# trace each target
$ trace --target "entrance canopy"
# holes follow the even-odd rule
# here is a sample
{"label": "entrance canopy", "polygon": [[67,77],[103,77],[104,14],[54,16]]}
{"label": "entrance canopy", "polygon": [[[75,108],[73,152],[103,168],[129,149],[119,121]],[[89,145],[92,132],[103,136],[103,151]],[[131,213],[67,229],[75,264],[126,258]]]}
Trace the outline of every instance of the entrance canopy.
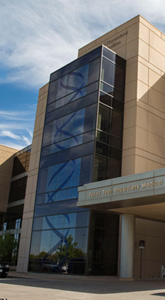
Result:
{"label": "entrance canopy", "polygon": [[92,209],[115,212],[122,214],[133,214],[138,217],[156,220],[165,221],[165,168],[157,170],[136,174],[98,182],[87,184],[79,188],[79,193],[78,206],[86,207]]}

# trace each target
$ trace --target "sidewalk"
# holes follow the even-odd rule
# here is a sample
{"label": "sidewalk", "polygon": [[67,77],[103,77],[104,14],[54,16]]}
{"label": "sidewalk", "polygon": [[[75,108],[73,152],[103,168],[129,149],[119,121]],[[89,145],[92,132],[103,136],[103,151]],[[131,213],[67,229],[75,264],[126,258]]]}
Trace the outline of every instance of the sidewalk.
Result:
{"label": "sidewalk", "polygon": [[56,274],[21,273],[18,273],[11,271],[6,279],[0,279],[0,298],[4,297],[10,300],[30,300],[28,299],[37,300],[47,299],[54,300],[100,300],[114,300],[118,299],[123,300],[154,300],[158,299],[161,300],[160,296],[165,296],[165,279],[158,279],[126,281],[121,280],[115,277],[98,277],[76,276]]}

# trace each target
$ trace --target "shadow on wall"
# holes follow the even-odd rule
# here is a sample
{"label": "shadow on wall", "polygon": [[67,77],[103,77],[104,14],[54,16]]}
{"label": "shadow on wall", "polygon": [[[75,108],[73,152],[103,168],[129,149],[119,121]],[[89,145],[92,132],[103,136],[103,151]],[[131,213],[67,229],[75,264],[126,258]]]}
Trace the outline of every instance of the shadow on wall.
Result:
{"label": "shadow on wall", "polygon": [[8,199],[9,195],[10,185],[12,172],[14,157],[14,155],[12,155],[12,156],[4,161],[0,166],[0,214],[2,211],[2,213],[6,212],[8,203]]}
{"label": "shadow on wall", "polygon": [[126,98],[129,94],[129,100],[125,104],[124,134],[123,141],[123,153],[122,176],[160,169],[165,167],[164,159],[165,155],[165,144],[164,139],[165,135],[164,130],[164,122],[165,104],[164,100],[165,96],[165,79],[164,75],[160,77],[159,75],[150,70],[149,69],[150,82],[149,80],[150,87],[146,84],[138,80],[137,90],[133,89],[129,92],[126,88]]}

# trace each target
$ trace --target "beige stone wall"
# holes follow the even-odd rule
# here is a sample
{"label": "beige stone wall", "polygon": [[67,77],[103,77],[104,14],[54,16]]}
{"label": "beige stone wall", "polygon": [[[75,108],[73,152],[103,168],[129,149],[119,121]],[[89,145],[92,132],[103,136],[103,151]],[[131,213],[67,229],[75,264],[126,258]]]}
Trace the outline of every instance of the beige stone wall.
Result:
{"label": "beige stone wall", "polygon": [[156,278],[160,277],[160,271],[161,265],[165,265],[165,254],[164,256],[165,250],[165,223],[148,220],[144,220],[142,219],[136,218],[136,222],[135,245],[135,253],[134,270],[134,274],[135,278],[139,278],[140,276],[140,257],[139,240],[145,240],[145,248],[142,252],[142,278]]}
{"label": "beige stone wall", "polygon": [[[165,35],[148,22],[142,16],[138,16],[102,36],[79,50],[78,56],[82,56],[102,44],[110,48],[126,60],[125,106],[124,115],[123,149],[122,166],[122,176],[132,174],[148,171],[165,167],[165,134],[164,130],[165,126],[164,120],[165,106]],[[165,223],[157,222],[136,218],[135,248],[135,263],[134,274],[137,279],[140,275],[140,252],[138,244],[141,239],[146,241],[146,247],[143,251],[143,277],[159,277],[161,264],[165,264],[165,260],[164,256],[165,250]]]}
{"label": "beige stone wall", "polygon": [[0,145],[0,212],[6,212],[8,203],[9,192],[10,188],[10,184],[11,180],[12,172],[14,157],[14,152],[15,154],[18,150],[2,145]]}
{"label": "beige stone wall", "polygon": [[38,103],[37,108],[35,123],[34,130],[32,145],[30,161],[28,176],[26,191],[24,209],[22,226],[20,243],[19,250],[17,269],[18,272],[27,272],[28,268],[28,260],[29,256],[30,246],[32,227],[34,208],[38,174],[40,155],[43,131],[45,116],[46,107],[48,91],[48,84],[44,85],[39,91]]}
{"label": "beige stone wall", "polygon": [[138,51],[138,55],[136,58],[136,62],[129,64],[129,71],[127,68],[126,85],[126,99],[124,125],[123,161],[122,175],[143,172],[165,167],[164,149],[164,120],[165,106],[164,102],[165,96],[165,91],[164,87],[165,83],[165,78],[164,74],[165,70],[165,42],[164,35],[139,15],[139,28]]}
{"label": "beige stone wall", "polygon": [[125,96],[124,124],[123,143],[122,176],[132,174],[163,168],[165,165],[164,152],[165,154],[164,129],[164,118],[165,106],[164,102],[165,92],[164,85],[165,87],[165,35],[148,22],[142,16],[138,16],[102,36],[79,50],[79,57],[84,54],[103,44],[111,49],[126,60],[126,73]]}

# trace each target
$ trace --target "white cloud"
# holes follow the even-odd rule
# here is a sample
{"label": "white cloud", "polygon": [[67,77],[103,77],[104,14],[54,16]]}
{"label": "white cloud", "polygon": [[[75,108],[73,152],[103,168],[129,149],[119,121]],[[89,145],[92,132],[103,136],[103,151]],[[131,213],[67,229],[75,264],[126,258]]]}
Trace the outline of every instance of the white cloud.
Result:
{"label": "white cloud", "polygon": [[5,111],[0,111],[0,116],[2,121],[3,118],[4,120],[17,121],[25,121],[23,122],[28,121],[29,123],[30,119],[33,120],[31,117],[31,113],[28,117],[28,114],[31,112],[26,111],[28,112],[24,111],[21,111],[21,114],[20,111],[15,112]]}
{"label": "white cloud", "polygon": [[[139,0],[135,1],[129,0],[56,0],[28,0],[24,1],[14,0],[0,0],[0,84],[9,83],[13,83],[18,85],[37,89],[48,81],[50,73],[56,70],[77,57],[78,49],[94,39],[139,14],[155,25],[161,30],[165,29],[165,0]],[[15,148],[20,149],[31,143],[36,105],[26,105],[22,103],[21,111],[11,110],[0,110],[0,143]],[[1,99],[2,103],[6,99]],[[15,139],[19,143],[14,143]]]}
{"label": "white cloud", "polygon": [[31,130],[27,128],[26,129],[32,139],[33,136],[33,134],[32,130]]}
{"label": "white cloud", "polygon": [[0,132],[0,134],[1,137],[9,137],[16,140],[19,140],[21,138],[19,136],[15,134],[10,131],[4,131],[6,130]]}
{"label": "white cloud", "polygon": [[23,138],[23,141],[27,144],[25,145],[29,145],[31,143],[31,139],[25,136],[21,137]]}
{"label": "white cloud", "polygon": [[[0,117],[2,121],[1,120],[0,127],[0,144],[3,144],[13,148],[17,145],[16,149],[20,149],[25,147],[30,144],[31,144],[32,140],[33,132],[33,123],[35,111],[34,109],[34,105],[30,105],[30,106],[27,105],[26,110],[18,111],[0,111]],[[13,143],[14,142],[12,140],[18,141]]]}
{"label": "white cloud", "polygon": [[78,49],[87,43],[131,18],[139,14],[143,15],[146,19],[162,29],[164,24],[165,16],[165,0],[148,0],[144,1],[140,0],[136,1],[128,0],[82,0],[46,0],[28,0],[24,1],[14,0],[1,0],[0,19],[0,64],[6,69],[5,76],[0,75],[0,83],[16,82],[35,87],[41,86],[49,80],[49,74],[70,61],[76,58]]}

